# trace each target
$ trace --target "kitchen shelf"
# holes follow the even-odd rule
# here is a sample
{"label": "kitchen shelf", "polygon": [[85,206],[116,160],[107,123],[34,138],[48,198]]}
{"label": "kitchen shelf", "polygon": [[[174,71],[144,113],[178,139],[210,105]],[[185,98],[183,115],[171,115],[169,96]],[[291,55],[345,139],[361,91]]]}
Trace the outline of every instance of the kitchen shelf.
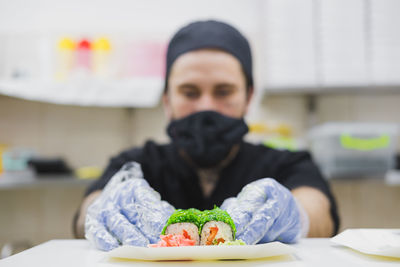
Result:
{"label": "kitchen shelf", "polygon": [[317,88],[315,87],[311,87],[305,88],[307,87],[275,88],[264,88],[263,91],[265,95],[272,95],[276,96],[283,95],[327,95],[350,94],[370,94],[395,93],[400,93],[400,85],[394,85],[384,86],[378,85],[380,86],[351,86],[345,87],[347,86],[339,87],[321,87]]}
{"label": "kitchen shelf", "polygon": [[56,187],[85,187],[94,181],[92,180],[86,179],[79,179],[72,175],[37,175],[31,171],[14,171],[12,172],[7,172],[0,174],[0,190],[17,189],[33,188]]}
{"label": "kitchen shelf", "polygon": [[155,107],[159,102],[163,88],[163,79],[159,78],[132,78],[128,79],[113,81],[104,81],[91,79],[67,82],[39,81],[22,81],[4,80],[0,81],[0,94],[29,100],[46,102],[57,104],[86,106],[117,107]]}

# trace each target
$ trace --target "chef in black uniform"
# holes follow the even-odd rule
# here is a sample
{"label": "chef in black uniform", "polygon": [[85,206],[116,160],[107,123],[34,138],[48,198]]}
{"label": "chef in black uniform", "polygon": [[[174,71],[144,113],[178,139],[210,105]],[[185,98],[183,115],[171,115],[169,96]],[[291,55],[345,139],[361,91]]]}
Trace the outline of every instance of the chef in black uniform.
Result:
{"label": "chef in black uniform", "polygon": [[[328,185],[307,152],[295,152],[276,150],[263,145],[255,145],[243,141],[243,136],[247,133],[248,129],[243,119],[246,113],[253,94],[253,78],[251,50],[247,40],[237,29],[225,23],[211,20],[194,22],[182,28],[174,35],[169,44],[167,53],[165,87],[163,97],[165,112],[170,121],[166,130],[172,141],[167,144],[158,144],[152,141],[147,142],[141,147],[130,148],[112,158],[100,179],[96,181],[87,189],[84,200],[74,221],[75,235],[83,238],[85,217],[88,208],[101,194],[103,189],[114,175],[125,163],[135,161],[141,165],[143,176],[149,186],[161,195],[161,199],[176,208],[185,208],[211,209],[215,205],[220,206],[226,199],[237,196],[246,185],[266,177],[273,178],[272,193],[288,191],[289,198],[293,199],[299,212],[292,216],[302,217],[301,221],[307,221],[306,229],[302,228],[303,236],[316,237],[327,237],[337,233],[339,221],[335,202]],[[281,216],[284,223],[291,220],[278,214],[276,222]],[[232,208],[227,203],[227,211]]]}

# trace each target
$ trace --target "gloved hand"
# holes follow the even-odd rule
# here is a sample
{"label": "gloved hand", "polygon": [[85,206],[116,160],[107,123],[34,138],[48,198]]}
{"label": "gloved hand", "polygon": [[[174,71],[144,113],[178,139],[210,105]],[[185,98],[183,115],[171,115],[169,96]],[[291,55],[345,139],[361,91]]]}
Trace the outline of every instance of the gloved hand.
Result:
{"label": "gloved hand", "polygon": [[165,201],[161,201],[160,195],[148,185],[147,181],[143,179],[143,174],[140,165],[135,162],[131,162],[124,165],[119,172],[114,175],[104,189],[100,196],[89,206],[85,220],[85,236],[96,248],[107,251],[117,247],[121,244],[125,245],[146,246],[150,243],[156,243],[159,239],[162,229],[169,217],[174,211],[174,207]]}
{"label": "gloved hand", "polygon": [[229,213],[235,223],[237,229],[236,238],[241,239],[248,244],[264,243],[276,240],[281,242],[290,243],[296,242],[301,235],[303,230],[308,227],[308,217],[302,220],[300,211],[301,207],[299,206],[289,190],[271,178],[264,178],[251,183],[244,187],[237,197],[227,198],[220,207]]}

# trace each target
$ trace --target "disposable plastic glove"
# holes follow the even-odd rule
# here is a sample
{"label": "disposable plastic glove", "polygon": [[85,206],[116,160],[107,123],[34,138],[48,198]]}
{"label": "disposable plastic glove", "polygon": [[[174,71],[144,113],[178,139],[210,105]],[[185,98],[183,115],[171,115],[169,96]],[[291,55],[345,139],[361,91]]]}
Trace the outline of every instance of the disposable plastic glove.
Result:
{"label": "disposable plastic glove", "polygon": [[292,243],[297,241],[301,235],[304,228],[308,228],[308,220],[301,220],[301,215],[299,206],[289,190],[271,178],[264,178],[251,183],[244,187],[237,197],[227,198],[220,207],[229,213],[235,223],[237,229],[236,238],[241,239],[248,244],[264,243],[276,240],[287,243]]}
{"label": "disposable plastic glove", "polygon": [[89,206],[85,220],[85,237],[98,249],[107,251],[117,247],[122,244],[125,245],[146,246],[150,243],[155,243],[159,240],[159,236],[165,223],[175,208],[165,201],[161,201],[160,195],[153,189],[149,185],[143,178],[143,174],[140,165],[135,162],[131,162],[124,165],[119,172],[114,175],[104,189],[100,196]]}

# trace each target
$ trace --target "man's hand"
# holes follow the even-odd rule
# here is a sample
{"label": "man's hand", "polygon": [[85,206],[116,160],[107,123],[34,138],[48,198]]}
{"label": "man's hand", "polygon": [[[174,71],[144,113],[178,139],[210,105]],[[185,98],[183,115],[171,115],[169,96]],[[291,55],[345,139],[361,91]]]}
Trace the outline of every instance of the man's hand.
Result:
{"label": "man's hand", "polygon": [[237,197],[226,199],[221,207],[229,213],[235,223],[237,230],[236,238],[244,240],[247,244],[265,243],[276,240],[288,243],[296,242],[302,233],[302,222],[299,208],[297,203],[289,190],[271,178],[264,178],[251,183],[244,187]]}
{"label": "man's hand", "polygon": [[121,244],[125,244],[139,246],[146,246],[150,243],[156,243],[164,225],[169,217],[174,212],[174,207],[165,201],[161,201],[160,195],[153,189],[148,184],[144,178],[139,164],[135,162],[131,162],[124,165],[122,169],[113,176],[98,198],[89,206],[86,216],[85,223],[85,236],[96,248],[107,251],[117,247]]}

